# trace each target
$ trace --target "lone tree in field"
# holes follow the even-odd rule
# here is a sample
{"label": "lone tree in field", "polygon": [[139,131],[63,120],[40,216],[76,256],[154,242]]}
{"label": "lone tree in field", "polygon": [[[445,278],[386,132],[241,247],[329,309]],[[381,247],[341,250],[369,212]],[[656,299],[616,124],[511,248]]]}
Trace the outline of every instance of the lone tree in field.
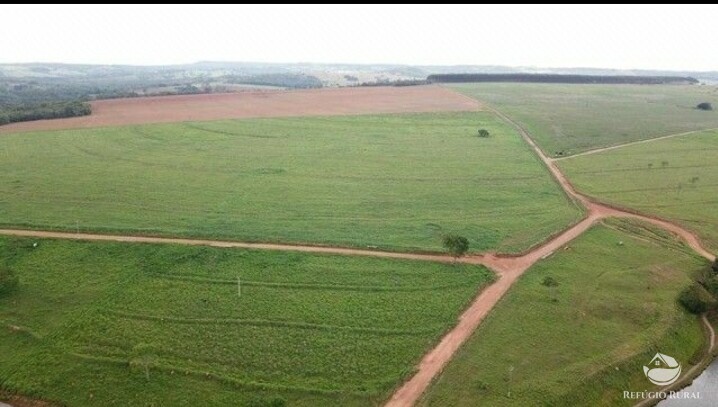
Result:
{"label": "lone tree in field", "polygon": [[490,136],[490,134],[488,130],[484,129],[479,129],[478,132],[478,136],[484,138],[486,138]]}
{"label": "lone tree in field", "polygon": [[456,259],[465,255],[468,251],[469,247],[469,243],[468,239],[462,236],[456,235],[447,235],[443,237],[443,245],[446,250]]}
{"label": "lone tree in field", "polygon": [[713,110],[712,104],[708,102],[701,102],[703,103],[699,103],[696,107],[697,109],[707,111]]}

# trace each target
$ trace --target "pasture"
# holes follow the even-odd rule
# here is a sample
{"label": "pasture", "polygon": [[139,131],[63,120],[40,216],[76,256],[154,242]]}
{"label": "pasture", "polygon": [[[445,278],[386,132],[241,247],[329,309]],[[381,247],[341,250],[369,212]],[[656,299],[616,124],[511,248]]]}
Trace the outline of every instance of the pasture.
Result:
{"label": "pasture", "polygon": [[478,100],[487,102],[523,125],[532,135],[547,155],[554,156],[569,155],[592,149],[688,131],[718,128],[718,111],[702,111],[695,108],[698,103],[711,102],[718,106],[718,86],[646,85],[569,85],[547,84],[483,83],[471,84],[446,85]]}
{"label": "pasture", "polygon": [[[455,233],[468,237],[472,251],[493,250],[505,252],[523,251],[575,221],[580,215],[523,140],[508,126],[489,112],[446,113],[231,120],[10,134],[0,137],[0,224],[8,227],[194,237],[366,247],[406,251],[440,251],[442,234]],[[490,131],[491,137],[476,137],[479,127]]]}
{"label": "pasture", "polygon": [[718,251],[718,201],[715,197],[718,186],[718,172],[715,168],[718,157],[718,131],[705,131],[683,136],[624,147],[608,151],[559,161],[560,166],[580,191],[603,201],[637,210],[644,213],[657,215],[672,220],[697,233],[710,249]]}
{"label": "pasture", "polygon": [[0,259],[14,270],[21,280],[18,290],[0,298],[0,385],[5,390],[66,405],[237,405],[241,406],[318,405],[368,405],[380,402],[409,372],[425,351],[454,323],[461,310],[494,275],[483,267],[393,260],[176,246],[42,240],[34,247],[35,240],[0,238]]}
{"label": "pasture", "polygon": [[[704,337],[697,318],[682,311],[675,302],[679,292],[691,282],[691,274],[707,267],[707,263],[669,235],[640,224],[624,221],[613,220],[593,228],[548,259],[539,262],[526,272],[500,302],[450,363],[419,404],[426,406],[466,406],[487,405],[496,406],[539,405],[563,406],[632,405],[636,401],[622,399],[622,390],[641,391],[654,388],[643,375],[642,367],[659,351],[677,358],[686,369],[702,349]],[[546,277],[552,277],[558,286],[544,285]]]}

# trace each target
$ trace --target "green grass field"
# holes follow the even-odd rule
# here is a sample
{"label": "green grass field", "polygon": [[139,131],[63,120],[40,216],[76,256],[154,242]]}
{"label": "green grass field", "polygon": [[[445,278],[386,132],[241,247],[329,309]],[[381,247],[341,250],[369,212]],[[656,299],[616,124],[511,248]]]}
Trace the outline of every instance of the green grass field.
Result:
{"label": "green grass field", "polygon": [[270,406],[274,399],[284,400],[290,405],[369,405],[381,402],[446,330],[455,324],[460,312],[493,275],[484,267],[379,259],[161,245],[118,244],[41,240],[35,249],[32,240],[0,238],[0,261],[8,262],[20,277],[20,287],[8,296],[0,297],[0,388],[73,406],[92,405],[225,405]]}
{"label": "green grass field", "polygon": [[[0,140],[0,224],[30,228],[150,234],[372,247],[390,250],[441,250],[441,235],[456,232],[470,239],[473,251],[491,249],[513,252],[527,248],[576,220],[580,215],[515,131],[489,113],[462,113],[269,119],[172,124],[3,135]],[[493,136],[476,138],[478,128],[487,128]]]}
{"label": "green grass field", "polygon": [[715,168],[718,161],[718,131],[707,131],[699,133],[630,146],[595,154],[561,160],[559,164],[580,191],[605,201],[674,220],[699,234],[709,248],[718,251],[718,174]]}
{"label": "green grass field", "polygon": [[568,155],[591,149],[687,131],[718,128],[718,111],[701,111],[694,108],[698,103],[706,101],[718,106],[718,86],[638,85],[580,85],[487,83],[449,85],[454,89],[480,100],[486,101],[522,124],[532,135],[548,155],[556,156],[559,151]]}
{"label": "green grass field", "polygon": [[[502,300],[458,353],[426,395],[421,404],[435,406],[522,406],[633,405],[635,401],[622,399],[622,390],[639,391],[655,388],[644,376],[642,368],[658,350],[678,359],[687,370],[691,360],[701,353],[704,337],[697,319],[679,309],[675,299],[681,289],[690,283],[692,274],[707,266],[706,262],[665,234],[622,221],[611,221],[608,226],[595,226],[562,251],[529,269]],[[560,286],[551,288],[541,285],[547,275],[557,280]],[[615,228],[642,232],[639,238]]]}

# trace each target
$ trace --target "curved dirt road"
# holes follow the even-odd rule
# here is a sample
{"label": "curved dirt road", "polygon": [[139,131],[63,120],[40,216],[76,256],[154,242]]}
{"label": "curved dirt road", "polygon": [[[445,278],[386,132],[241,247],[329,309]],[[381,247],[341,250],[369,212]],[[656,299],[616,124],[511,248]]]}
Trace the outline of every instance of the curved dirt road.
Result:
{"label": "curved dirt road", "polygon": [[[519,256],[500,256],[490,253],[462,258],[457,260],[464,263],[485,265],[497,273],[499,278],[496,282],[482,291],[462,314],[457,325],[421,360],[417,372],[394,393],[387,403],[388,407],[413,406],[458,349],[469,337],[484,318],[522,273],[539,260],[549,255],[583,233],[599,220],[609,217],[628,217],[643,220],[670,231],[684,239],[689,246],[702,256],[712,261],[715,257],[701,245],[700,240],[692,233],[668,221],[608,206],[595,201],[577,192],[552,159],[548,158],[521,126],[499,111],[491,109],[498,116],[516,128],[524,139],[533,149],[570,199],[585,207],[587,214],[585,218],[531,251]],[[455,261],[451,256],[426,254],[388,252],[347,248],[284,244],[254,243],[214,240],[109,235],[9,229],[0,229],[0,235],[47,238],[140,243],[171,244],[269,250],[278,250],[345,255],[355,255],[427,261],[450,262]]]}

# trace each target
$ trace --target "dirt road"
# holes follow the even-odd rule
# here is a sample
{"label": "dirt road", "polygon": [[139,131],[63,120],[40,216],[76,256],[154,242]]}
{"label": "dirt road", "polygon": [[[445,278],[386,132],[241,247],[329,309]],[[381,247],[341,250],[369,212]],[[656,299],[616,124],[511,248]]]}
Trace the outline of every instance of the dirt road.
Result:
{"label": "dirt road", "polygon": [[[238,248],[283,251],[294,251],[312,253],[320,253],[338,255],[365,256],[414,260],[442,262],[453,262],[454,258],[447,255],[440,255],[392,252],[335,247],[285,244],[238,242],[234,241],[157,237],[79,233],[29,230],[7,229],[0,229],[0,235],[27,237],[92,241],[101,241],[135,243],[170,244],[197,246],[206,246],[224,248]],[[483,264],[483,256],[477,255],[458,259],[458,261],[473,264]]]}

